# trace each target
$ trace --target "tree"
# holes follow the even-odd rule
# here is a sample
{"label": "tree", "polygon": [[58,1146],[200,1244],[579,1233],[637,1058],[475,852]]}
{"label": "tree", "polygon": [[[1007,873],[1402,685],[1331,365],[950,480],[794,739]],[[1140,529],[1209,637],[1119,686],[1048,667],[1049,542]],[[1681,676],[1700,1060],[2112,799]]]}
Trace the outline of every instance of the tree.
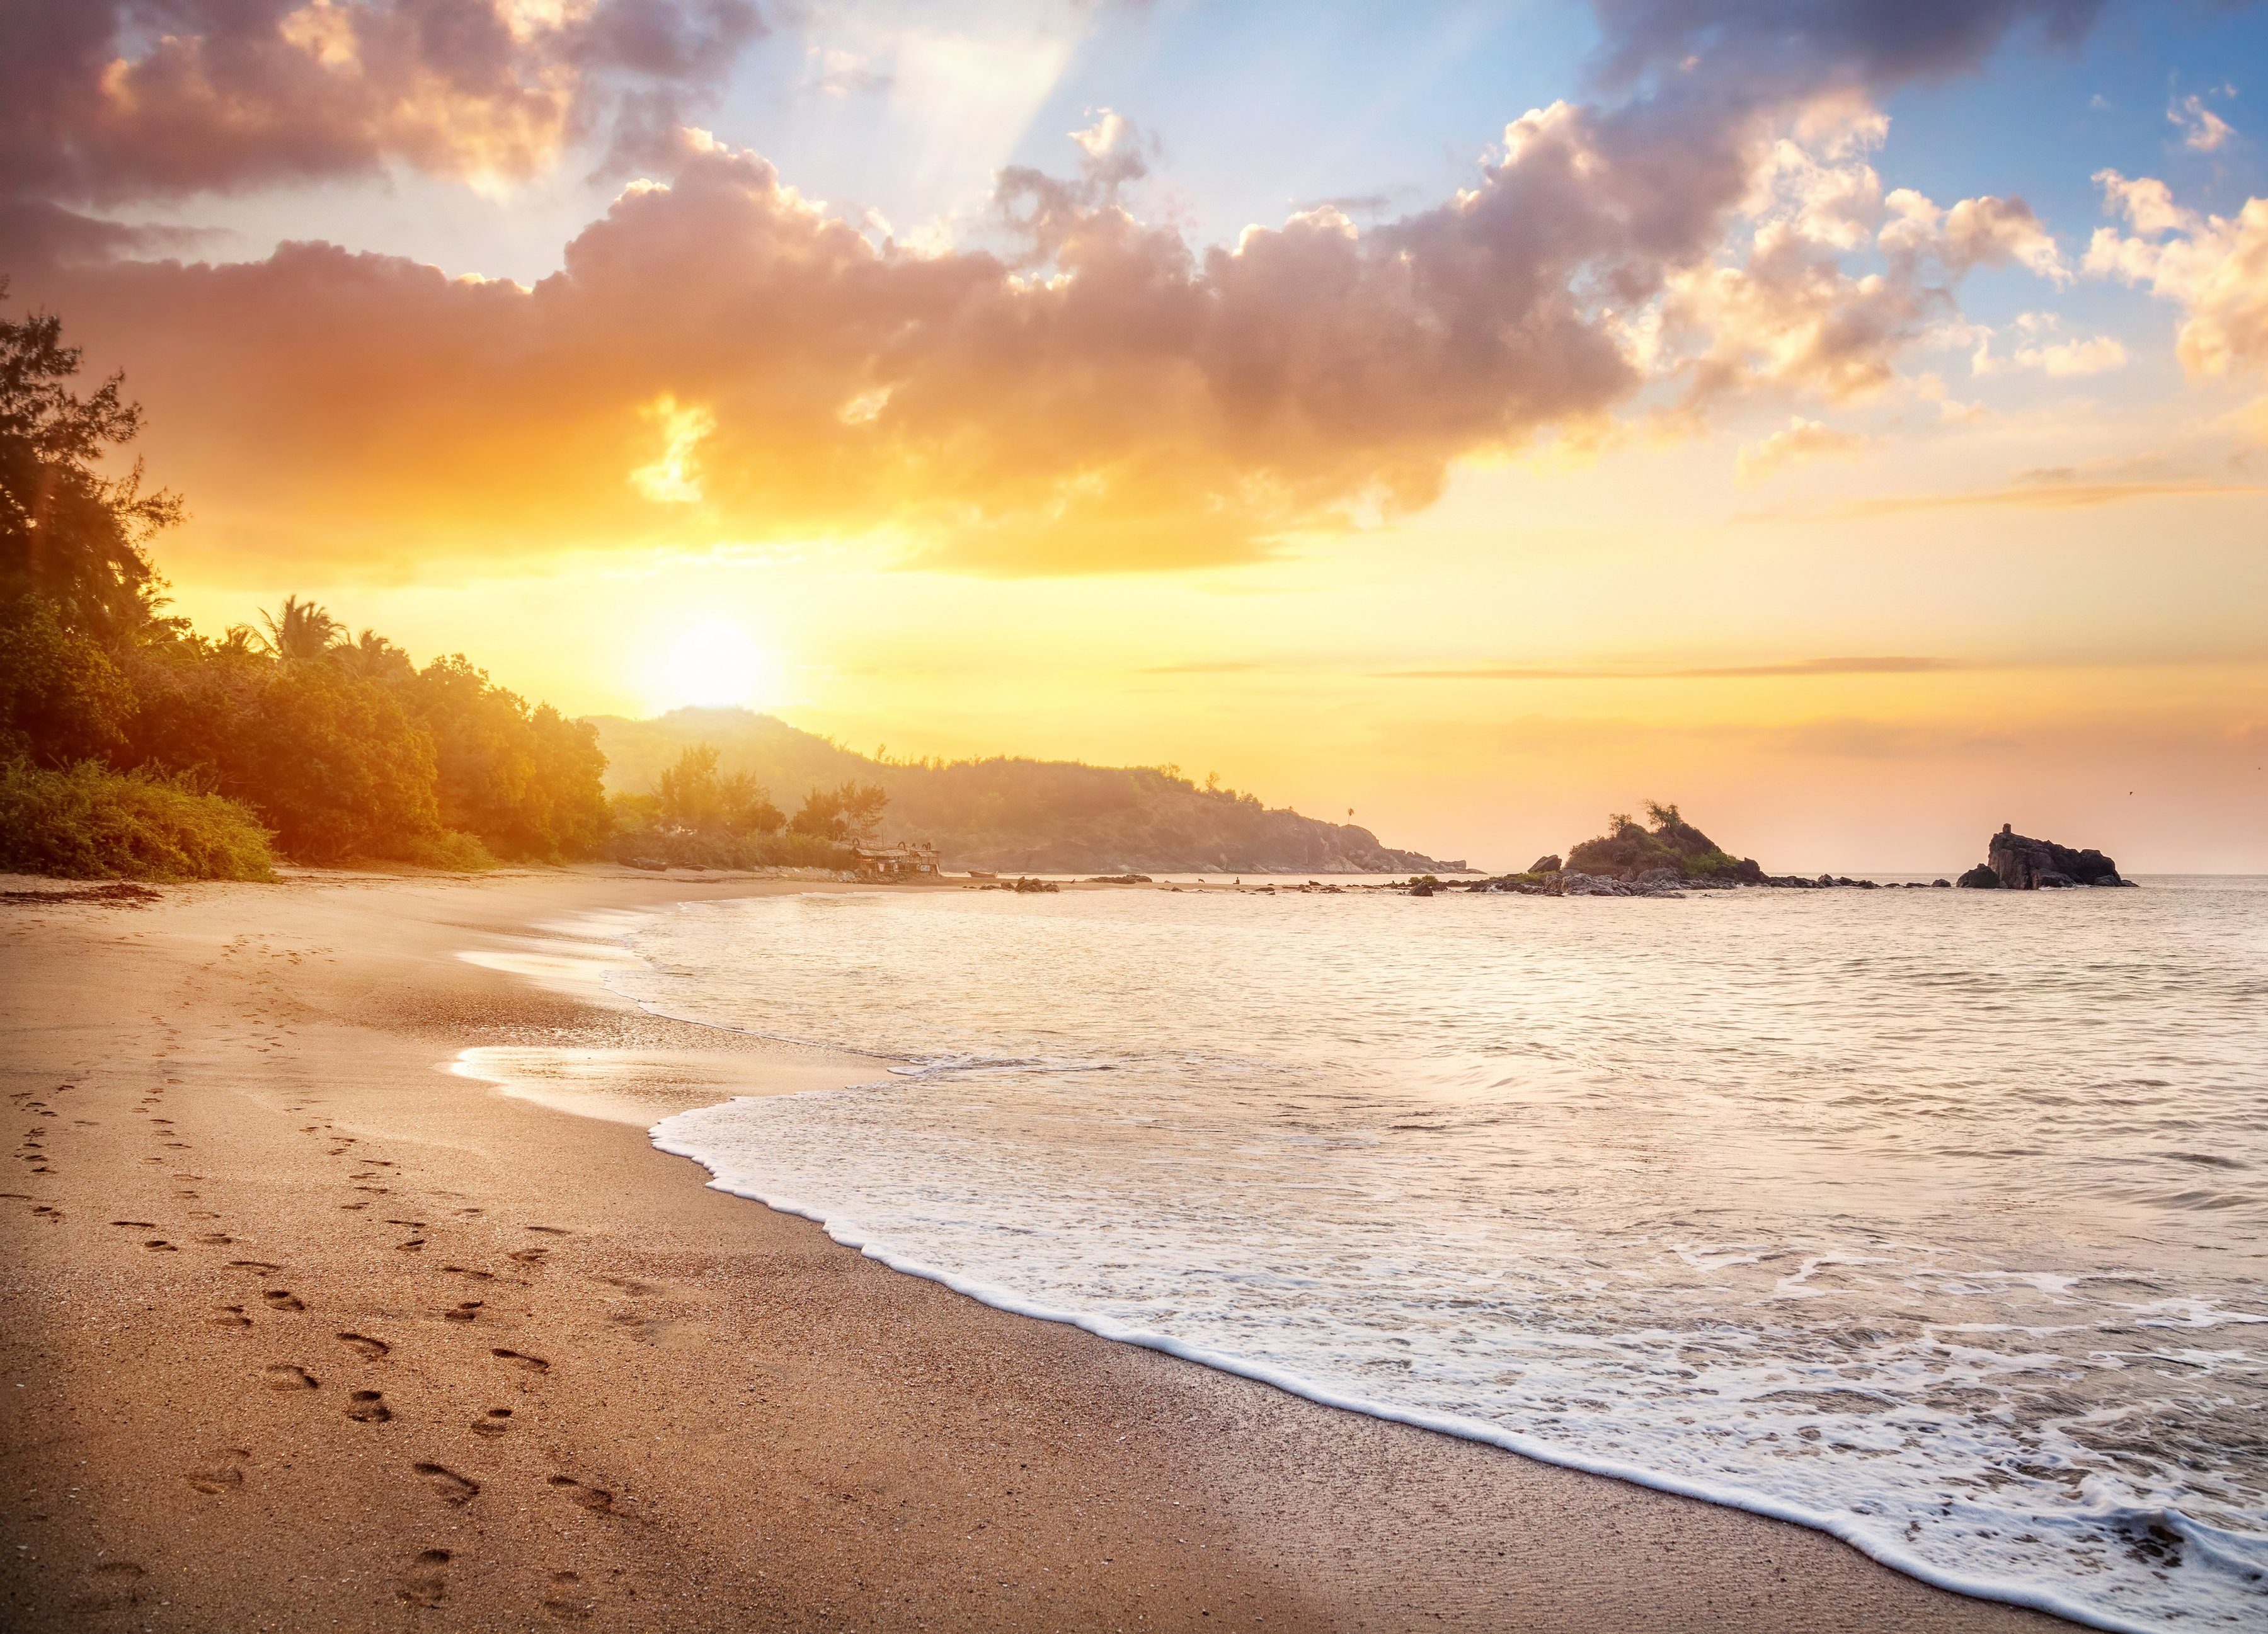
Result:
{"label": "tree", "polygon": [[325,664],[276,664],[219,763],[219,791],[242,799],[275,828],[283,848],[293,857],[320,863],[416,856],[442,835],[432,740],[389,688],[358,681]]}
{"label": "tree", "polygon": [[770,801],[767,791],[747,772],[719,774],[718,749],[704,742],[688,748],[658,779],[654,796],[656,817],[666,826],[696,831],[741,836],[775,833],[784,825],[785,816]]}
{"label": "tree", "polygon": [[[254,634],[253,640],[262,651],[286,663],[308,663],[328,658],[346,641],[346,629],[320,606],[288,594],[278,615],[263,610],[260,615],[266,632]],[[372,632],[365,631],[365,640],[372,639]]]}
{"label": "tree", "polygon": [[604,839],[611,825],[601,787],[604,757],[597,748],[595,728],[566,720],[547,704],[532,710],[519,696],[497,686],[460,654],[437,659],[421,672],[412,672],[400,650],[366,632],[359,643],[336,648],[341,664],[350,671],[367,666],[393,681],[434,744],[439,811],[445,825],[473,833],[500,856],[551,860],[590,852]]}
{"label": "tree", "polygon": [[97,642],[65,623],[51,602],[36,594],[0,601],[0,755],[26,755],[48,768],[108,758],[124,748],[136,700],[127,678]]}
{"label": "tree", "polygon": [[813,788],[788,827],[792,832],[839,842],[870,843],[879,828],[889,797],[881,786],[847,781],[833,790]]}
{"label": "tree", "polygon": [[0,320],[0,600],[36,593],[54,602],[70,624],[93,636],[114,639],[150,624],[163,586],[144,548],[149,537],[181,519],[181,504],[170,493],[144,494],[139,461],[122,477],[107,478],[94,467],[107,449],[129,443],[140,429],[141,409],[122,398],[122,374],[114,374],[85,399],[68,387],[81,368],[81,349],[63,345],[59,319],[37,313],[18,320]]}

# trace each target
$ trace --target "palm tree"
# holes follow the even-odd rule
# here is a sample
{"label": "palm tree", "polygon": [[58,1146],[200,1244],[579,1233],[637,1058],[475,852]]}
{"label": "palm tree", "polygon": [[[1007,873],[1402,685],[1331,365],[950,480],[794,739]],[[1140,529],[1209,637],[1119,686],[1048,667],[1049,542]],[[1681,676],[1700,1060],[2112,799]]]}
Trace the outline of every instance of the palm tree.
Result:
{"label": "palm tree", "polygon": [[309,661],[325,657],[346,639],[345,629],[320,606],[288,595],[278,615],[263,610],[261,615],[267,634],[255,637],[263,651],[285,662]]}
{"label": "palm tree", "polygon": [[372,679],[396,679],[410,674],[414,667],[404,651],[371,629],[364,629],[357,638],[349,642],[342,629],[332,651],[358,674]]}

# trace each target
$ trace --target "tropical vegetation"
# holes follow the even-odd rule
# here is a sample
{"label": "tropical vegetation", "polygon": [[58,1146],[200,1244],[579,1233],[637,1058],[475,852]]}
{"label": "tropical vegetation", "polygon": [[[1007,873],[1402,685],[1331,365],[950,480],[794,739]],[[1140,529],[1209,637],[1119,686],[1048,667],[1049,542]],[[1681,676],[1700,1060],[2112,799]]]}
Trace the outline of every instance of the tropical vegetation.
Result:
{"label": "tropical vegetation", "polygon": [[105,475],[100,461],[137,435],[142,417],[115,375],[84,396],[74,388],[82,361],[52,315],[0,321],[0,867],[85,877],[253,878],[268,872],[271,851],[307,863],[396,860],[453,866],[490,866],[497,858],[555,860],[593,853],[612,831],[593,731],[497,686],[461,655],[418,666],[373,630],[352,636],[321,607],[298,599],[211,640],[168,615],[148,542],[184,514],[176,495],[146,490],[139,461],[122,475]]}
{"label": "tropical vegetation", "polygon": [[1610,814],[1606,834],[1575,845],[1567,855],[1565,866],[1568,872],[1631,880],[1658,869],[1670,869],[1682,878],[1760,879],[1756,864],[1734,857],[1682,816],[1675,804],[1647,803],[1650,828],[1627,813]]}

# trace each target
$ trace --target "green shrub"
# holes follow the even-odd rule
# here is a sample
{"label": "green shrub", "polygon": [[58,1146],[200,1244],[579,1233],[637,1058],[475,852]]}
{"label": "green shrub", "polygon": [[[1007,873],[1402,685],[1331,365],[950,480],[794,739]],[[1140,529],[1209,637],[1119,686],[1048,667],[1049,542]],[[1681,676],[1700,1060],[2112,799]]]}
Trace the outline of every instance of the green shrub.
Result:
{"label": "green shrub", "polygon": [[135,697],[127,679],[95,639],[67,624],[53,603],[37,593],[0,598],[0,753],[27,755],[48,767],[109,756],[124,746],[123,728],[132,711]]}
{"label": "green shrub", "polygon": [[463,872],[483,872],[500,866],[496,857],[476,835],[459,830],[446,829],[405,840],[394,848],[391,859],[423,867]]}
{"label": "green shrub", "polygon": [[116,772],[88,761],[61,769],[42,769],[19,758],[0,762],[0,869],[74,879],[127,878],[166,881],[200,880],[267,880],[273,876],[268,835],[244,805],[142,772]]}

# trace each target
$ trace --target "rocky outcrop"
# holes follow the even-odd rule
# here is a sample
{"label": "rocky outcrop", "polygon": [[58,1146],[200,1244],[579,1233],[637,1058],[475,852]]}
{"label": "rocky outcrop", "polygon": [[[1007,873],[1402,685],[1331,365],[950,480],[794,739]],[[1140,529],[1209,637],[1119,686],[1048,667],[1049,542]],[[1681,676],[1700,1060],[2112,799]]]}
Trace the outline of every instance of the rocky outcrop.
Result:
{"label": "rocky outcrop", "polygon": [[[2113,861],[2096,850],[2074,850],[2054,843],[2014,834],[2011,825],[2007,825],[1990,840],[1986,864],[2001,887],[2012,889],[2062,888],[2081,887],[2123,887],[2132,884],[2120,876]],[[1962,884],[1971,884],[1970,876],[1963,876]]]}
{"label": "rocky outcrop", "polygon": [[1979,864],[1960,876],[1956,882],[1957,887],[1964,888],[2002,889],[2001,878],[1989,864]]}
{"label": "rocky outcrop", "polygon": [[1535,874],[1548,874],[1561,872],[1564,862],[1558,854],[1549,854],[1535,860],[1527,872]]}

